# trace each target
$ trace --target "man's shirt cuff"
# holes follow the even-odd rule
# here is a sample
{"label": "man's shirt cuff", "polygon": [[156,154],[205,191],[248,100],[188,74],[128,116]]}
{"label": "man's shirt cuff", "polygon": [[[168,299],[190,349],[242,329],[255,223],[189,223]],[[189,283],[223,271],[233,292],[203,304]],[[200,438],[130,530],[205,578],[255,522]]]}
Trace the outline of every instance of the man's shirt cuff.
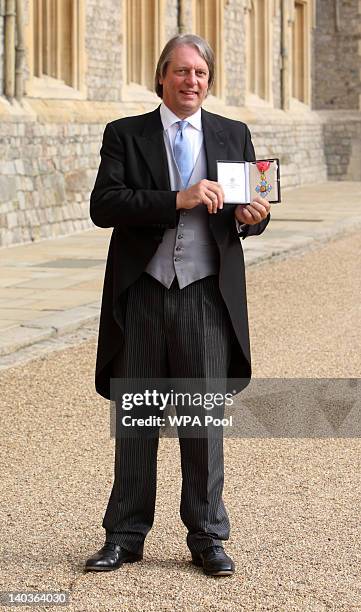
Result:
{"label": "man's shirt cuff", "polygon": [[239,237],[245,237],[246,235],[247,224],[241,223],[238,221],[236,217],[235,218],[236,226]]}

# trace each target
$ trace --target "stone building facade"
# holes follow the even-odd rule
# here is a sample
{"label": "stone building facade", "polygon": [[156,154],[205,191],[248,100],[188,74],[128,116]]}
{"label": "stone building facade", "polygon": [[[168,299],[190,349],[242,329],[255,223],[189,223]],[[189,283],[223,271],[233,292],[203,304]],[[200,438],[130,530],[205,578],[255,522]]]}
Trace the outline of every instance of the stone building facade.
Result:
{"label": "stone building facade", "polygon": [[[4,77],[4,19],[0,19],[0,96],[3,95]],[[0,0],[0,15],[3,15],[4,11],[4,6],[3,4],[4,0]]]}
{"label": "stone building facade", "polygon": [[258,157],[280,156],[283,188],[323,180],[361,180],[361,0],[0,0],[0,246],[14,244],[77,231],[91,226],[88,210],[90,194],[98,165],[102,133],[106,123],[118,117],[145,112],[156,107],[160,101],[152,90],[155,62],[166,40],[178,32],[195,32],[207,38],[214,48],[217,64],[216,83],[205,105],[209,110],[244,121],[250,126]]}

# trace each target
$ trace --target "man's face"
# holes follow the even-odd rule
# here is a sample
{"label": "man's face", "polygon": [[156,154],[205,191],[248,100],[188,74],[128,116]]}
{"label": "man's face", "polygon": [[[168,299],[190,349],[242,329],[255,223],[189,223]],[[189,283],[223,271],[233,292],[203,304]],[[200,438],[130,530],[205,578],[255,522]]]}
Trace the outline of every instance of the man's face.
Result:
{"label": "man's face", "polygon": [[182,119],[195,113],[200,107],[207,94],[208,88],[209,71],[207,64],[194,47],[182,45],[175,48],[172,53],[171,60],[167,66],[166,74],[158,80],[163,87],[163,101],[178,117]]}

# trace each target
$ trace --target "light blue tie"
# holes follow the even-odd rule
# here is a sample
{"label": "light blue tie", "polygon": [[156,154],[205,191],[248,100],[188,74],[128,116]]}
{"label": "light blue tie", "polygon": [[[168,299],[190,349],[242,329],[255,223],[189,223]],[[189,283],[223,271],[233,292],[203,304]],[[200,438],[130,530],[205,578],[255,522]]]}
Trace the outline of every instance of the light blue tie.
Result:
{"label": "light blue tie", "polygon": [[193,163],[191,145],[184,131],[189,122],[183,120],[177,122],[179,127],[174,142],[173,148],[174,156],[182,181],[183,187],[186,188],[193,170]]}

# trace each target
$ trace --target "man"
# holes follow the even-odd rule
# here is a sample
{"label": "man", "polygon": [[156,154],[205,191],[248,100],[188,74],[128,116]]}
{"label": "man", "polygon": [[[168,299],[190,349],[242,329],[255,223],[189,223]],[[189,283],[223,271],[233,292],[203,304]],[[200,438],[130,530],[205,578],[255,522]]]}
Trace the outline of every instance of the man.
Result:
{"label": "man", "polygon": [[[110,398],[110,377],[131,378],[250,378],[251,372],[243,255],[239,238],[262,233],[269,220],[269,203],[259,196],[248,206],[223,206],[224,194],[216,179],[216,160],[255,160],[250,134],[247,125],[203,111],[201,107],[214,80],[214,56],[207,42],[194,35],[182,35],[170,40],[160,55],[154,84],[163,104],[153,112],[112,122],[106,126],[101,153],[101,163],[91,199],[91,219],[99,227],[114,227],[107,262],[100,323],[95,386],[101,395]],[[156,463],[158,436],[150,438],[135,437],[116,439],[114,483],[103,523],[106,533],[106,544],[86,562],[86,571],[104,571],[118,569],[123,562],[134,562],[142,559],[144,540],[153,523],[156,485]],[[181,517],[188,530],[187,541],[194,563],[208,575],[231,575],[235,565],[221,545],[229,536],[229,521],[223,502],[223,439],[208,436],[200,438],[179,437],[182,471]]]}

